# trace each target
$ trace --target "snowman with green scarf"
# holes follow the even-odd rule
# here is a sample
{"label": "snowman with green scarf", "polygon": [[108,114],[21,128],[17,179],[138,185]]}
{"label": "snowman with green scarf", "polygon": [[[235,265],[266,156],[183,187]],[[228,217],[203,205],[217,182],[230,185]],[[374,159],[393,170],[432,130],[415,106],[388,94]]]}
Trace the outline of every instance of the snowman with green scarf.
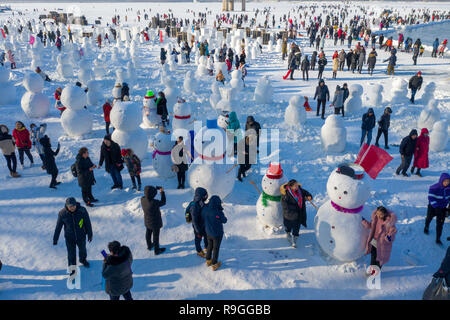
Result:
{"label": "snowman with green scarf", "polygon": [[282,210],[280,201],[281,197],[280,187],[287,182],[287,178],[283,176],[283,171],[279,163],[270,163],[269,168],[262,180],[262,188],[263,190],[256,204],[257,216],[258,221],[267,229],[274,231],[281,229],[283,222]]}

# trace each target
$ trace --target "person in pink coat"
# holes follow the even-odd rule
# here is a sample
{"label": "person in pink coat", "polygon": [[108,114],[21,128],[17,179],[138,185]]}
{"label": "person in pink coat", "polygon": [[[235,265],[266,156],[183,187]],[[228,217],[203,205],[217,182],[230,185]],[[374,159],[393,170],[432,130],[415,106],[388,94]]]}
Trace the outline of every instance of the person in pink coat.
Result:
{"label": "person in pink coat", "polygon": [[427,128],[423,128],[419,137],[417,138],[416,147],[414,154],[414,160],[413,165],[411,169],[411,173],[414,174],[415,167],[417,168],[416,175],[422,177],[420,170],[424,169],[429,167],[429,161],[428,157],[429,147],[430,138],[429,137],[429,133]]}
{"label": "person in pink coat", "polygon": [[11,67],[11,69],[15,69],[16,68],[16,64],[14,55],[10,49],[9,49],[7,53],[8,55],[8,59],[10,63]]}
{"label": "person in pink coat", "polygon": [[397,219],[396,215],[394,213],[382,206],[380,206],[372,212],[371,222],[369,222],[363,218],[363,225],[370,230],[370,231],[366,246],[366,254],[371,253],[371,265],[376,265],[381,269],[383,265],[388,262],[391,254],[392,246],[397,230],[395,226]]}

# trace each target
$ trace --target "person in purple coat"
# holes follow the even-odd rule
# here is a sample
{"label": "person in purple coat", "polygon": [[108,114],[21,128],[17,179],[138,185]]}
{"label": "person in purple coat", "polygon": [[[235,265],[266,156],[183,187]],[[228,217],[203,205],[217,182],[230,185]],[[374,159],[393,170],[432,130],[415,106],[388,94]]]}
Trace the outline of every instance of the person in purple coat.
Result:
{"label": "person in purple coat", "polygon": [[429,188],[428,197],[429,202],[427,212],[425,223],[424,233],[427,234],[429,233],[429,226],[433,218],[436,217],[436,242],[438,245],[442,245],[440,238],[442,234],[443,227],[445,219],[449,212],[450,192],[450,175],[447,173],[442,173],[438,183],[434,184]]}

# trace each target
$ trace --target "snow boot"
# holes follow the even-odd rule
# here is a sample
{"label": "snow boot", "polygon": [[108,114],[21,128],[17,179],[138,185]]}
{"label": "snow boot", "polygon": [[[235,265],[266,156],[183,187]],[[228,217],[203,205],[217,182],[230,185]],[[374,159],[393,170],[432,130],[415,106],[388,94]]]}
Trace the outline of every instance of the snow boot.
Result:
{"label": "snow boot", "polygon": [[429,228],[427,227],[424,228],[424,233],[428,235],[429,233]]}
{"label": "snow boot", "polygon": [[166,248],[155,248],[155,255],[158,255],[165,252]]}
{"label": "snow boot", "polygon": [[21,177],[21,175],[20,175],[16,172],[10,172],[11,177],[16,178]]}
{"label": "snow boot", "polygon": [[133,184],[132,189],[135,190],[137,189],[136,184]]}
{"label": "snow boot", "polygon": [[86,260],[84,261],[80,261],[84,267],[89,268],[90,267],[90,263]]}
{"label": "snow boot", "polygon": [[199,251],[201,252],[197,252],[197,255],[203,258],[206,258],[206,255],[204,251]]}
{"label": "snow boot", "polygon": [[437,245],[442,246],[443,244],[440,239],[437,239],[436,242]]}
{"label": "snow boot", "polygon": [[212,265],[212,270],[215,271],[220,267],[222,263],[221,263],[219,260],[216,264]]}
{"label": "snow boot", "polygon": [[206,264],[208,267],[212,265],[212,260],[210,259],[211,260],[206,260]]}
{"label": "snow boot", "polygon": [[293,248],[297,248],[297,242],[298,236],[293,236],[292,239],[292,246]]}
{"label": "snow boot", "polygon": [[286,237],[289,243],[292,244],[292,234],[290,232],[286,232]]}

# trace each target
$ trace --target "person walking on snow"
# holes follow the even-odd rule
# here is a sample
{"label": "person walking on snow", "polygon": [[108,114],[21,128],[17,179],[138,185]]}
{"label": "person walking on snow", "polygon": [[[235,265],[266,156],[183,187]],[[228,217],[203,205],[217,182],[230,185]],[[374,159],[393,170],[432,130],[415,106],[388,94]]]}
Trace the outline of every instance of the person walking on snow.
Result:
{"label": "person walking on snow", "polygon": [[396,174],[399,175],[401,171],[403,176],[408,177],[407,171],[409,167],[416,148],[417,136],[418,136],[417,131],[416,129],[413,129],[407,137],[403,138],[400,145],[399,150],[401,157],[401,162],[400,166],[396,169]]}
{"label": "person walking on snow", "polygon": [[[123,160],[126,165],[128,169],[129,174],[132,181],[132,189],[134,190],[141,191],[141,179],[140,175],[141,171],[141,161],[138,157],[133,151],[132,149],[122,149],[121,154],[123,158]],[[137,188],[136,185],[136,179],[137,181]]]}
{"label": "person walking on snow", "polygon": [[[197,255],[203,258],[206,258],[207,249],[208,243],[207,236],[205,228],[205,223],[202,216],[202,211],[205,206],[205,203],[208,198],[208,195],[206,189],[199,187],[195,189],[193,201],[189,204],[186,210],[187,215],[190,216],[194,232],[194,241]],[[204,250],[202,249],[201,244],[203,238],[204,244]]]}
{"label": "person walking on snow", "polygon": [[58,169],[56,165],[55,158],[58,154],[60,150],[60,145],[58,141],[58,145],[55,151],[52,150],[51,145],[50,138],[46,135],[40,139],[40,144],[42,145],[44,156],[44,166],[47,172],[47,173],[51,175],[51,182],[49,187],[55,189],[56,189],[56,185],[58,185],[61,183],[56,181],[56,180],[58,173]]}
{"label": "person walking on snow", "polygon": [[90,265],[87,260],[86,237],[89,243],[92,241],[93,235],[90,219],[87,210],[78,203],[73,197],[66,198],[65,206],[59,213],[53,239],[53,245],[57,245],[60,233],[64,226],[64,236],[66,244],[68,257],[68,266],[76,266],[76,246],[79,250],[79,262],[88,269]]}
{"label": "person walking on snow", "polygon": [[390,124],[390,116],[392,113],[392,111],[390,107],[386,107],[383,114],[378,122],[378,126],[379,125],[376,139],[375,146],[379,147],[379,140],[382,134],[384,135],[385,145],[384,149],[389,149],[388,142],[388,131]]}
{"label": "person walking on snow", "polygon": [[391,51],[391,56],[387,59],[382,61],[384,62],[388,62],[387,73],[389,75],[394,75],[394,71],[396,64],[397,58],[395,54],[395,51]]}
{"label": "person walking on snow", "polygon": [[43,164],[41,169],[45,170],[44,161],[44,151],[42,146],[40,143],[40,139],[45,135],[46,127],[47,129],[47,124],[42,124],[38,127],[37,128],[36,124],[32,123],[30,126],[31,134],[31,139],[32,143],[35,147],[36,152],[38,153],[41,160]]}
{"label": "person walking on snow", "polygon": [[146,186],[144,189],[144,197],[141,198],[141,206],[144,213],[144,219],[146,230],[146,238],[147,248],[150,252],[153,248],[156,256],[166,251],[165,247],[161,249],[159,241],[160,230],[163,226],[161,215],[160,208],[166,204],[166,198],[164,190],[161,186],[159,190],[161,196],[160,200],[154,199],[157,194],[157,189],[152,186]]}
{"label": "person walking on snow", "polygon": [[367,113],[363,114],[362,121],[362,126],[361,124],[362,131],[360,145],[361,147],[364,142],[367,136],[367,143],[369,146],[372,138],[372,131],[375,126],[376,120],[376,118],[374,114],[374,110],[371,108],[369,108]]}
{"label": "person walking on snow", "polygon": [[332,104],[333,105],[335,110],[335,114],[340,114],[341,109],[342,111],[342,116],[344,116],[344,112],[343,101],[344,93],[342,89],[337,84],[333,99]]}
{"label": "person walking on snow", "polygon": [[411,169],[411,173],[413,174],[416,167],[417,171],[415,174],[422,178],[422,176],[419,170],[429,168],[429,162],[428,155],[430,138],[429,137],[429,133],[427,128],[422,128],[420,136],[417,138],[416,147],[414,154],[414,158],[413,165]]}
{"label": "person walking on snow", "polygon": [[418,90],[420,90],[423,82],[423,78],[422,77],[421,72],[420,70],[417,74],[410,78],[409,83],[409,89],[411,89],[411,97],[410,101],[414,104],[415,100],[415,96]]}
{"label": "person walking on snow", "polygon": [[109,130],[110,126],[110,115],[112,108],[111,104],[110,103],[110,99],[109,100],[108,98],[103,106],[103,112],[105,124],[106,134],[108,135],[110,134]]}
{"label": "person walking on snow", "polygon": [[13,141],[13,137],[9,133],[8,127],[4,125],[0,125],[0,148],[6,160],[8,169],[9,169],[11,177],[16,178],[20,177],[16,170],[17,166],[17,160],[15,152],[15,146]]}
{"label": "person walking on snow", "polygon": [[305,73],[306,75],[306,81],[309,81],[309,76],[310,62],[307,55],[306,54],[301,64],[301,68],[302,72],[303,80],[305,80]]}
{"label": "person walking on snow", "polygon": [[77,175],[78,183],[81,188],[82,198],[86,205],[93,208],[93,203],[98,201],[92,194],[92,187],[96,182],[94,175],[94,170],[97,166],[91,161],[87,147],[81,147],[76,158],[75,167]]}
{"label": "person walking on snow", "polygon": [[112,140],[110,135],[106,135],[101,146],[100,157],[98,168],[100,169],[105,161],[105,170],[110,174],[114,184],[110,189],[123,189],[123,184],[122,177],[120,172],[123,168],[123,160],[121,156],[121,149],[119,145]]}
{"label": "person walking on snow", "polygon": [[447,173],[442,173],[440,177],[439,182],[430,186],[428,194],[428,205],[424,231],[425,234],[429,234],[429,226],[433,218],[436,217],[436,242],[438,245],[442,245],[440,238],[442,234],[443,226],[446,218],[449,214],[450,194],[450,175]]}
{"label": "person walking on snow", "polygon": [[314,99],[318,98],[317,99],[317,112],[316,116],[319,116],[320,107],[322,104],[322,114],[321,118],[324,119],[326,101],[329,101],[330,97],[330,94],[328,88],[325,84],[324,80],[320,78],[319,84],[316,88]]}
{"label": "person walking on snow", "polygon": [[299,183],[293,179],[286,184],[284,184],[280,187],[281,197],[281,203],[283,214],[283,223],[285,227],[286,236],[292,247],[296,247],[299,234],[300,227],[302,224],[305,228],[307,227],[306,223],[307,219],[306,212],[306,201],[312,201],[312,195],[307,190],[303,189]]}
{"label": "person walking on snow", "polygon": [[25,126],[21,121],[17,121],[15,128],[12,133],[13,139],[14,137],[14,142],[18,149],[19,153],[19,160],[23,171],[24,167],[24,152],[30,161],[30,167],[32,167],[34,163],[33,158],[30,151],[32,144],[29,131],[27,130]]}

